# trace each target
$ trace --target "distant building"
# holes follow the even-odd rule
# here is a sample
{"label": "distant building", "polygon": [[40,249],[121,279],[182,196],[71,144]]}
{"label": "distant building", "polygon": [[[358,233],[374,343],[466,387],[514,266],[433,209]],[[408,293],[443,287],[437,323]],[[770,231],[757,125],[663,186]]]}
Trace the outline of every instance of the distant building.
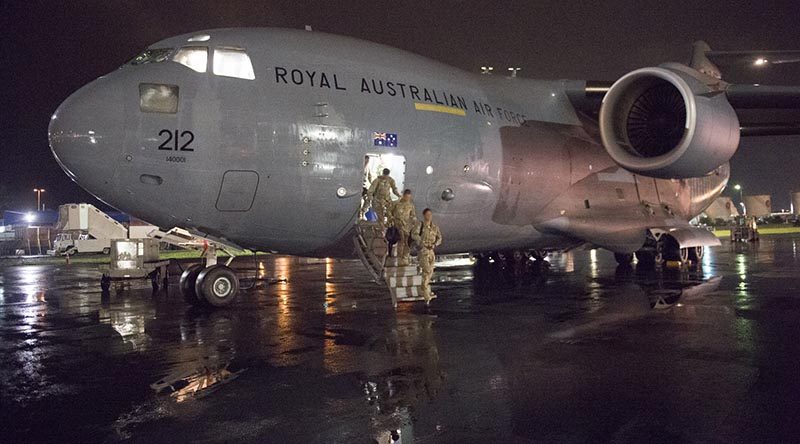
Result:
{"label": "distant building", "polygon": [[4,211],[3,217],[0,221],[0,256],[23,254],[45,254],[52,246],[52,240],[55,233],[55,228],[58,218],[58,212],[50,210],[36,212]]}
{"label": "distant building", "polygon": [[747,216],[758,217],[764,217],[769,216],[772,212],[772,204],[770,195],[754,195],[750,196],[744,196],[743,198],[745,206],[745,211]]}
{"label": "distant building", "polygon": [[728,220],[740,214],[735,204],[730,197],[725,197],[721,196],[714,200],[712,203],[704,212],[706,216],[713,220],[719,219]]}

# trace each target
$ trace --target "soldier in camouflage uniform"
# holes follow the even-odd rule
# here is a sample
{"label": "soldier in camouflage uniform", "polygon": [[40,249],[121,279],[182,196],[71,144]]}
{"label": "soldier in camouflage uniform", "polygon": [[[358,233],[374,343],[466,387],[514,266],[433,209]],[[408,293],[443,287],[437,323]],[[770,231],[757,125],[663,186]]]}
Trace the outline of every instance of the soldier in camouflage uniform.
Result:
{"label": "soldier in camouflage uniform", "polygon": [[391,193],[393,193],[400,198],[394,179],[390,176],[390,169],[384,169],[381,175],[373,181],[368,191],[368,196],[371,200],[373,208],[377,214],[379,223],[383,224],[388,211],[389,206],[392,202]]}
{"label": "soldier in camouflage uniform", "polygon": [[419,227],[414,229],[414,239],[420,246],[420,251],[418,256],[419,264],[422,274],[422,285],[423,295],[428,305],[436,295],[430,291],[430,281],[434,270],[435,258],[434,248],[442,243],[442,236],[439,228],[432,220],[432,211],[427,208],[423,211],[423,220]]}
{"label": "soldier in camouflage uniform", "polygon": [[410,261],[410,250],[409,239],[412,231],[417,224],[417,219],[416,212],[412,198],[412,192],[406,188],[401,199],[392,203],[389,210],[389,225],[398,229],[400,236],[397,246],[398,265],[403,266],[409,265]]}

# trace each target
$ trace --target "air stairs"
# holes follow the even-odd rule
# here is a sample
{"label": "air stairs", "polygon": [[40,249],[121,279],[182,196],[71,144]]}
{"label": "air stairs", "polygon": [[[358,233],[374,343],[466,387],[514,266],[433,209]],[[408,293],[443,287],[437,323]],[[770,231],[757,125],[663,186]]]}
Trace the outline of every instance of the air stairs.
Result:
{"label": "air stairs", "polygon": [[406,302],[423,301],[422,276],[418,266],[414,263],[407,265],[399,265],[399,258],[389,255],[388,243],[384,236],[384,228],[377,222],[366,221],[362,220],[356,224],[356,235],[354,239],[355,250],[360,259],[377,283],[385,283],[389,289],[393,304],[395,308],[399,302]]}

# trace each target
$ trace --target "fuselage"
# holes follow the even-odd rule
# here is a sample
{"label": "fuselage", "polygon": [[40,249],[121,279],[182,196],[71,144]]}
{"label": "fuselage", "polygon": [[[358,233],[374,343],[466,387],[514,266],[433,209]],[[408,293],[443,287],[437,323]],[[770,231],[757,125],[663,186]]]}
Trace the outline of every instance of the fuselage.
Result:
{"label": "fuselage", "polygon": [[652,216],[688,219],[698,214],[722,191],[728,178],[727,164],[704,178],[676,181],[638,177],[616,166],[598,142],[586,120],[578,117],[566,93],[576,82],[534,80],[472,74],[407,52],[368,42],[321,33],[279,29],[228,29],[199,32],[167,39],[151,46],[151,59],[127,65],[87,85],[67,99],[53,117],[50,129],[51,146],[62,167],[83,187],[112,206],[163,227],[178,226],[245,247],[291,254],[349,256],[353,254],[351,240],[361,204],[365,156],[390,153],[404,160],[403,186],[412,190],[418,211],[431,207],[445,238],[440,253],[539,248],[564,249],[582,239],[564,234],[557,220],[595,221],[598,230],[622,226],[646,229]]}

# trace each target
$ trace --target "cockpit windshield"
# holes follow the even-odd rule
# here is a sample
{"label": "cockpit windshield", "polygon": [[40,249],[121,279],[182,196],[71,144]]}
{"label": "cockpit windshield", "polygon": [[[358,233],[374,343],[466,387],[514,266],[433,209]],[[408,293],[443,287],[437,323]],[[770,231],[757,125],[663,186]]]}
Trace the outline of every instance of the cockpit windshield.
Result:
{"label": "cockpit windshield", "polygon": [[208,61],[208,48],[203,46],[187,46],[179,49],[172,58],[172,60],[183,65],[188,67],[196,72],[205,73],[207,69]]}
{"label": "cockpit windshield", "polygon": [[[211,52],[208,46],[192,46],[176,48],[161,48],[147,49],[126,64],[129,65],[141,65],[166,61],[172,61],[185,66],[199,73],[205,73],[210,70],[214,75],[249,80],[255,80],[253,65],[250,58],[244,49],[239,47],[215,47]],[[192,41],[201,39],[193,37]],[[213,55],[213,70],[212,67],[212,53]]]}
{"label": "cockpit windshield", "polygon": [[213,73],[218,76],[231,77],[250,80],[255,79],[253,67],[250,59],[244,50],[245,49],[229,47],[214,48],[213,69]]}
{"label": "cockpit windshield", "polygon": [[165,61],[169,59],[169,56],[173,50],[173,48],[158,48],[154,49],[148,49],[138,55],[127,64],[134,65],[140,65],[150,63],[156,63]]}

